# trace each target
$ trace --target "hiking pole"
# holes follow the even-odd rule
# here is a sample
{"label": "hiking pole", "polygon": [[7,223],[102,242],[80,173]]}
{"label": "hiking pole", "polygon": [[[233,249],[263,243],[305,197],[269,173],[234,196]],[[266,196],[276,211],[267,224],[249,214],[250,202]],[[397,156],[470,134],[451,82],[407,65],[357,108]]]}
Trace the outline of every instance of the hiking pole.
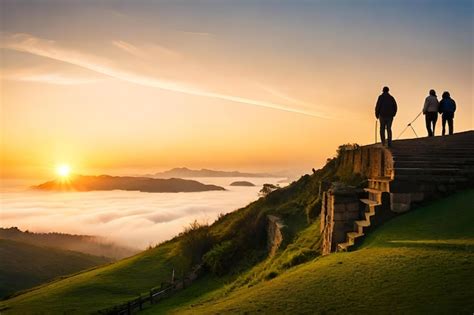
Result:
{"label": "hiking pole", "polygon": [[409,124],[409,125],[413,131],[416,137],[418,138],[418,136],[415,130],[411,124]]}
{"label": "hiking pole", "polygon": [[401,136],[404,133],[408,127],[412,127],[411,128],[415,134],[418,139],[418,136],[412,125],[418,118],[421,115],[422,111],[420,111],[416,117],[409,123],[407,125],[399,135],[397,138],[397,141]]}
{"label": "hiking pole", "polygon": [[378,121],[376,118],[375,123],[375,143],[377,143],[377,125]]}

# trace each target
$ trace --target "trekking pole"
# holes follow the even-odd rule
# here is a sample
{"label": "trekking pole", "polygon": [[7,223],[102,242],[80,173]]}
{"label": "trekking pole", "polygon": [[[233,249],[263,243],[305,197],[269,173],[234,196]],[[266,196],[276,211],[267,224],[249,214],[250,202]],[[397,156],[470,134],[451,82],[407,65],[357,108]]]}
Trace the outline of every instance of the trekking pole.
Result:
{"label": "trekking pole", "polygon": [[408,127],[412,127],[411,128],[415,134],[418,139],[418,136],[412,125],[418,118],[421,115],[422,111],[420,111],[416,117],[409,123],[407,125],[402,131],[397,138],[397,141],[401,136],[405,131],[406,131]]}
{"label": "trekking pole", "polygon": [[377,143],[377,126],[378,122],[376,118],[375,123],[375,143]]}

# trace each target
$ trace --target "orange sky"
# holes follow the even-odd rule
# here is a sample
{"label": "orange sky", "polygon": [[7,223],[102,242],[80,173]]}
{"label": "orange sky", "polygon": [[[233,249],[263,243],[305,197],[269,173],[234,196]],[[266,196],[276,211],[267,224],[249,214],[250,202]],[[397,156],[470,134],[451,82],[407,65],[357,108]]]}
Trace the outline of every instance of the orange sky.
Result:
{"label": "orange sky", "polygon": [[[405,2],[403,6],[387,5],[370,10],[341,1],[338,5],[316,3],[312,6],[275,4],[259,5],[218,4],[213,2],[197,7],[181,4],[137,2],[135,6],[120,6],[105,2],[97,6],[51,2],[25,5],[14,1],[4,1],[1,9],[12,13],[3,18],[1,44],[1,157],[3,177],[52,177],[56,164],[67,163],[78,173],[127,173],[151,171],[181,166],[265,171],[319,167],[333,154],[339,144],[350,142],[371,143],[374,138],[374,103],[383,85],[389,85],[399,104],[399,112],[393,126],[395,137],[420,110],[429,89],[448,90],[459,105],[454,125],[457,131],[473,129],[472,88],[472,15],[465,12],[473,3],[460,1],[456,6],[441,1],[429,9]],[[432,17],[442,13],[457,18],[449,26]],[[426,135],[421,117],[414,125],[419,135]],[[404,136],[414,136],[409,130]]]}

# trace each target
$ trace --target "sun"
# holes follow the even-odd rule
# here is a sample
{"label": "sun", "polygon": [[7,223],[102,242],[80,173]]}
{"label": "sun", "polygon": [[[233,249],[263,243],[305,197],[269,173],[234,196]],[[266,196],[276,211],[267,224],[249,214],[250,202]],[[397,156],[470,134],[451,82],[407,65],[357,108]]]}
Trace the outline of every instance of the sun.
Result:
{"label": "sun", "polygon": [[56,167],[56,172],[58,176],[62,178],[66,178],[70,175],[71,169],[69,165],[65,164],[61,164]]}

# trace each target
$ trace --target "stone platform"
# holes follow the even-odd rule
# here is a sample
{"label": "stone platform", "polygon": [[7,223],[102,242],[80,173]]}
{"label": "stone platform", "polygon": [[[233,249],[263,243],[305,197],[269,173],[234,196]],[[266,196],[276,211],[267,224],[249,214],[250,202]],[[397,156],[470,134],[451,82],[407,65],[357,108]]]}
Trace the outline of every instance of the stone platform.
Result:
{"label": "stone platform", "polygon": [[[359,213],[358,217],[352,213],[351,221],[337,222],[337,217],[343,217],[341,213],[335,214],[334,210],[345,208],[341,206],[323,206],[322,217],[326,225],[324,229],[329,242],[326,246],[325,252],[336,250],[344,251],[357,244],[369,230],[380,224],[399,213],[408,211],[419,203],[442,197],[450,193],[464,189],[474,187],[474,131],[469,131],[447,136],[443,136],[402,140],[394,141],[391,148],[384,147],[380,144],[367,145],[342,152],[339,169],[346,173],[350,172],[361,175],[367,178],[367,188],[362,192],[357,193],[359,204]],[[328,191],[325,198],[338,204],[337,191]],[[338,197],[346,200],[349,193],[345,192],[344,196]]]}

